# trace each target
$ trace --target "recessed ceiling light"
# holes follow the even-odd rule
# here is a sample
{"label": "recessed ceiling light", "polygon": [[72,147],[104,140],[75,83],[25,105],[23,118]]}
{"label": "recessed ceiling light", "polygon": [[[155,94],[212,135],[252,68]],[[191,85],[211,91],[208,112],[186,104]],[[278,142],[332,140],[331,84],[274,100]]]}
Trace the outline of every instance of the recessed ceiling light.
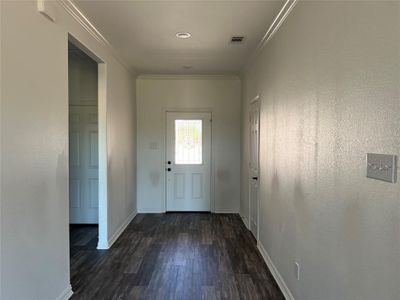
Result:
{"label": "recessed ceiling light", "polygon": [[176,33],[176,36],[177,38],[186,39],[191,37],[191,34],[188,32],[180,32]]}

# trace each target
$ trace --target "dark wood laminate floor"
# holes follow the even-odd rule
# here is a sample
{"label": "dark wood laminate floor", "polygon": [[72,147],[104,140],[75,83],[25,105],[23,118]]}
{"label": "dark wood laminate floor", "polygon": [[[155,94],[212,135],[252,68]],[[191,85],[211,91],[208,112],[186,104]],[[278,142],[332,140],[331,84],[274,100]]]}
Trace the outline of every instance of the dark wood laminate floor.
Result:
{"label": "dark wood laminate floor", "polygon": [[97,240],[97,227],[92,226],[82,227],[71,227],[71,281],[74,293],[73,299],[224,299],[284,299],[278,287],[258,251],[254,240],[238,215],[234,214],[172,213],[166,214],[138,214],[110,250],[96,250]]}

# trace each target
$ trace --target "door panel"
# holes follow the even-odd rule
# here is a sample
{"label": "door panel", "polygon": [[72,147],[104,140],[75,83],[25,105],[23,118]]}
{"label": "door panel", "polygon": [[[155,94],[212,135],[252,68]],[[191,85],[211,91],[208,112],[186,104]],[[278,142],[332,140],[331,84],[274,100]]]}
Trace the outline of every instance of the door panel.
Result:
{"label": "door panel", "polygon": [[69,139],[70,143],[70,149],[69,153],[70,161],[70,165],[75,167],[79,167],[80,162],[79,147],[80,142],[79,141],[80,139],[79,132],[74,130],[75,131],[70,131]]}
{"label": "door panel", "polygon": [[259,133],[260,126],[259,122],[260,114],[260,106],[259,102],[256,102],[251,105],[250,116],[250,153],[249,176],[249,207],[250,205],[249,214],[250,230],[256,239],[258,239],[258,222],[259,198],[258,200],[259,193],[258,188],[259,190],[259,143],[260,131]]}
{"label": "door panel", "polygon": [[69,136],[70,158],[70,223],[81,224],[87,223],[94,224],[98,224],[98,137],[97,106],[70,106],[70,132]]}
{"label": "door panel", "polygon": [[202,173],[193,173],[192,176],[192,198],[194,199],[198,199],[202,198],[203,175]]}
{"label": "door panel", "polygon": [[89,133],[89,152],[90,156],[89,161],[89,167],[93,169],[98,169],[98,133],[97,129],[96,131],[91,130]]}
{"label": "door panel", "polygon": [[210,186],[211,164],[211,113],[191,113],[167,112],[166,158],[166,211],[210,211]]}
{"label": "door panel", "polygon": [[98,207],[98,188],[99,190],[98,183],[99,182],[98,178],[90,178],[89,181],[89,187],[90,203],[90,207],[93,208],[97,209]]}
{"label": "door panel", "polygon": [[80,206],[80,180],[78,179],[70,179],[70,208],[79,208]]}
{"label": "door panel", "polygon": [[174,194],[176,199],[184,199],[185,195],[185,174],[183,173],[179,173],[175,172],[174,175]]}

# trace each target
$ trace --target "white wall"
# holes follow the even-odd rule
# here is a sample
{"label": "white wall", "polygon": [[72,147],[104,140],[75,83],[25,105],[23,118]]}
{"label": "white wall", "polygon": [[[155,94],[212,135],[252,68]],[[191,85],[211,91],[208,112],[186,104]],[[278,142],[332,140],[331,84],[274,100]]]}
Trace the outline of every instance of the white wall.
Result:
{"label": "white wall", "polygon": [[0,298],[6,300],[34,299],[54,300],[69,289],[68,174],[68,32],[75,36],[106,63],[107,89],[108,174],[109,205],[108,209],[109,237],[135,212],[135,97],[133,76],[111,55],[109,50],[90,35],[56,2],[52,3],[56,13],[56,23],[52,23],[36,11],[36,2],[0,1],[1,21],[1,162],[1,258],[1,285]]}
{"label": "white wall", "polygon": [[113,237],[115,232],[121,227],[128,218],[131,219],[136,212],[137,205],[136,202],[136,124],[135,79],[117,64],[109,64],[106,71],[113,75],[108,77],[107,92],[107,98],[113,100],[107,102],[107,110],[108,180],[108,233],[109,239]]}
{"label": "white wall", "polygon": [[70,43],[69,46],[68,71],[68,77],[69,85],[68,89],[69,97],[69,105],[82,106],[89,105],[98,106],[98,63],[83,52]]}
{"label": "white wall", "polygon": [[239,79],[227,77],[196,77],[174,76],[166,77],[150,77],[137,78],[137,113],[138,151],[137,155],[138,167],[138,186],[137,190],[138,212],[165,212],[165,124],[164,115],[166,110],[181,109],[211,109],[213,118],[212,127],[212,170],[215,180],[211,193],[214,200],[214,212],[238,212],[240,199],[240,112],[241,84]]}
{"label": "white wall", "polygon": [[[244,74],[243,148],[248,148],[248,101],[260,92],[262,100],[261,119],[261,166],[260,241],[269,254],[281,275],[297,300],[351,300],[400,299],[400,233],[400,182],[393,184],[365,178],[365,156],[367,152],[395,154],[400,155],[400,90],[400,3],[379,1],[300,1],[278,32]],[[247,215],[247,168],[242,169],[242,213]],[[298,261],[301,267],[300,280],[295,280],[294,261]],[[245,151],[243,167],[248,160],[248,150]]]}

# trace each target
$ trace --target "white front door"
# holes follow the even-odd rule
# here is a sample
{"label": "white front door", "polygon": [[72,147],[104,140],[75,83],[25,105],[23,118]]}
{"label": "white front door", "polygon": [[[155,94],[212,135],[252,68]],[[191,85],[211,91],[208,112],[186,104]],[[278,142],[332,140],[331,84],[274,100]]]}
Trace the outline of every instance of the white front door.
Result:
{"label": "white front door", "polygon": [[166,152],[166,211],[211,211],[210,200],[211,153],[211,113],[197,113],[167,112]]}
{"label": "white front door", "polygon": [[94,224],[98,224],[98,110],[97,106],[70,106],[69,121],[69,160],[70,180],[69,184],[70,200],[70,223],[75,224],[82,224],[87,223]]}
{"label": "white front door", "polygon": [[258,201],[259,187],[259,153],[260,121],[259,123],[260,115],[260,105],[258,101],[251,105],[250,116],[250,153],[249,176],[249,202],[250,210],[249,208],[250,219],[250,230],[256,239],[258,239],[258,213],[259,205]]}

